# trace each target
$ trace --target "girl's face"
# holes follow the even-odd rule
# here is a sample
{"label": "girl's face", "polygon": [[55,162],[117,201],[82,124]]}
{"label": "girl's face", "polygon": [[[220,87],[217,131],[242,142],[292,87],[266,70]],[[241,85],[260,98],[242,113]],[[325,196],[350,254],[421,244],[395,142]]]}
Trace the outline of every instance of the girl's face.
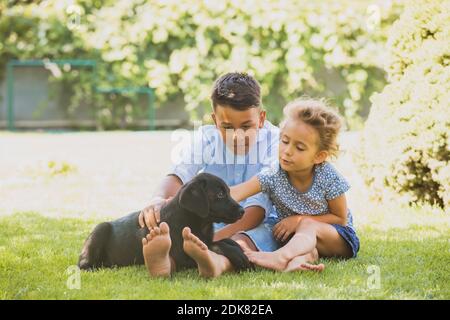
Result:
{"label": "girl's face", "polygon": [[325,151],[319,151],[319,134],[313,127],[301,121],[288,120],[285,124],[280,133],[279,156],[280,167],[287,172],[306,171],[311,169],[316,164],[318,164],[324,161],[329,154]]}

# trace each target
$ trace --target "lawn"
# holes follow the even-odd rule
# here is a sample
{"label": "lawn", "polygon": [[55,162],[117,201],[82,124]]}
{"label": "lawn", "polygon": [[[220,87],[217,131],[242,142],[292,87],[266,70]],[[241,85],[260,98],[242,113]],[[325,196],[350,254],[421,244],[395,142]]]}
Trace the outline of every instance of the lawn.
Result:
{"label": "lawn", "polygon": [[361,250],[357,259],[345,261],[321,260],[327,265],[323,274],[299,273],[283,274],[264,270],[226,275],[218,279],[206,280],[199,278],[195,270],[178,273],[170,279],[150,279],[143,266],[104,270],[96,272],[82,272],[78,289],[73,287],[71,266],[75,265],[84,240],[96,223],[114,218],[142,207],[151,195],[158,181],[169,168],[171,148],[174,144],[168,132],[138,133],[114,132],[110,133],[22,134],[0,133],[0,249],[0,299],[450,299],[450,218],[443,210],[427,207],[402,207],[396,204],[377,204],[369,202],[366,191],[351,161],[352,151],[357,149],[358,134],[345,134],[342,141],[344,153],[336,165],[350,181],[353,187],[349,195],[349,202],[355,218],[355,224],[361,239]]}

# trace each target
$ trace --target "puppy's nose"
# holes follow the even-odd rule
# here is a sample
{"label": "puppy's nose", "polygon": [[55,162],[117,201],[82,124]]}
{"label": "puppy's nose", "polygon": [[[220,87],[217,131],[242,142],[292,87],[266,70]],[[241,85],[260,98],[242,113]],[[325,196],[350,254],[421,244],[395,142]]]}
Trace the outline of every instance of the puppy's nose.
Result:
{"label": "puppy's nose", "polygon": [[239,207],[239,213],[241,216],[245,213],[245,209],[243,207]]}

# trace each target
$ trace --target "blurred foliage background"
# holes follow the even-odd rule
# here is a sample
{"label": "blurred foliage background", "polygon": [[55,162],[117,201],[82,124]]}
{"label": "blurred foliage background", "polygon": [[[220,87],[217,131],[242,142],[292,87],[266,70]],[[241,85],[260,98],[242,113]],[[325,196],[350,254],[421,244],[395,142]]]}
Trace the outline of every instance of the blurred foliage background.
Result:
{"label": "blurred foliage background", "polygon": [[50,80],[73,92],[69,106],[70,112],[77,112],[77,107],[87,102],[93,106],[99,129],[114,129],[118,118],[125,119],[125,127],[139,117],[136,95],[124,95],[114,101],[96,93],[93,87],[150,87],[156,89],[156,107],[168,108],[175,103],[182,103],[192,120],[209,121],[210,105],[209,96],[213,81],[221,74],[232,71],[245,71],[254,75],[262,85],[264,105],[272,122],[278,124],[285,102],[302,95],[329,98],[345,118],[349,129],[358,130],[365,126],[363,146],[359,151],[359,166],[376,199],[384,200],[388,191],[397,199],[409,203],[428,203],[445,208],[450,204],[449,97],[449,77],[450,1],[424,0],[406,1],[396,0],[362,1],[250,0],[246,1],[130,0],[69,0],[23,1],[1,0],[0,5],[0,77],[4,77],[6,64],[11,59],[93,59],[99,62],[96,75],[66,68]]}
{"label": "blurred foliage background", "polygon": [[156,89],[157,107],[165,107],[169,101],[181,101],[193,120],[209,121],[210,104],[209,97],[213,81],[221,74],[232,71],[248,71],[260,81],[263,91],[263,101],[271,121],[278,123],[286,102],[301,95],[328,97],[345,117],[349,128],[360,129],[369,112],[371,94],[382,89],[386,82],[383,67],[388,29],[398,17],[403,7],[402,1],[309,1],[301,0],[285,1],[263,0],[236,1],[232,0],[216,1],[164,0],[159,1],[129,0],[109,1],[85,0],[12,1],[2,0],[0,7],[0,76],[4,75],[5,65],[9,59],[96,59],[99,63],[97,77],[68,68],[54,81],[62,83],[73,91],[69,108],[75,113],[83,98],[95,107],[96,118],[104,128],[111,128],[115,117],[127,116],[127,122],[132,123],[138,109],[133,110],[133,101],[115,103],[92,91],[94,81],[101,87],[149,86]]}

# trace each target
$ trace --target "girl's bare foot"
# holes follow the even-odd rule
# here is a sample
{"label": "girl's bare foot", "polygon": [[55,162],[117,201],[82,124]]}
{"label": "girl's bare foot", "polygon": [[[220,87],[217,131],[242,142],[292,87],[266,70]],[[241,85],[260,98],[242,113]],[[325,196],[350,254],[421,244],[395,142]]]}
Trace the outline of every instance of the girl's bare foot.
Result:
{"label": "girl's bare foot", "polygon": [[325,265],[323,264],[318,264],[318,265],[307,263],[303,263],[301,264],[288,270],[286,269],[284,272],[304,271],[312,271],[321,272],[325,269]]}
{"label": "girl's bare foot", "polygon": [[248,251],[244,251],[250,261],[255,264],[264,268],[271,269],[277,271],[281,271],[285,270],[290,260],[275,252],[262,252]]}
{"label": "girl's bare foot", "polygon": [[314,262],[318,261],[319,257],[319,255],[317,250],[316,247],[313,251],[307,254],[302,256],[298,256],[294,258],[290,261],[289,262],[287,266],[283,271],[285,272],[304,271],[315,271],[320,272],[324,270],[325,266],[322,264],[315,265]]}
{"label": "girl's bare foot", "polygon": [[151,277],[168,277],[171,273],[171,264],[169,255],[169,251],[171,247],[171,240],[169,232],[169,228],[168,223],[162,222],[159,227],[153,228],[146,237],[142,239],[144,260],[145,260],[145,264]]}
{"label": "girl's bare foot", "polygon": [[308,259],[311,254],[312,253],[305,255],[296,257],[289,262],[287,266],[283,271],[284,272],[306,271],[313,271],[320,272],[324,270],[326,265],[322,264],[317,264],[310,263],[317,261],[317,259],[311,260],[313,259]]}
{"label": "girl's bare foot", "polygon": [[228,259],[209,250],[207,246],[196,236],[192,234],[190,228],[186,227],[182,230],[182,234],[184,241],[183,246],[185,253],[195,260],[198,266],[199,274],[203,277],[209,278],[213,278],[217,277],[227,270],[231,268],[231,266]]}

